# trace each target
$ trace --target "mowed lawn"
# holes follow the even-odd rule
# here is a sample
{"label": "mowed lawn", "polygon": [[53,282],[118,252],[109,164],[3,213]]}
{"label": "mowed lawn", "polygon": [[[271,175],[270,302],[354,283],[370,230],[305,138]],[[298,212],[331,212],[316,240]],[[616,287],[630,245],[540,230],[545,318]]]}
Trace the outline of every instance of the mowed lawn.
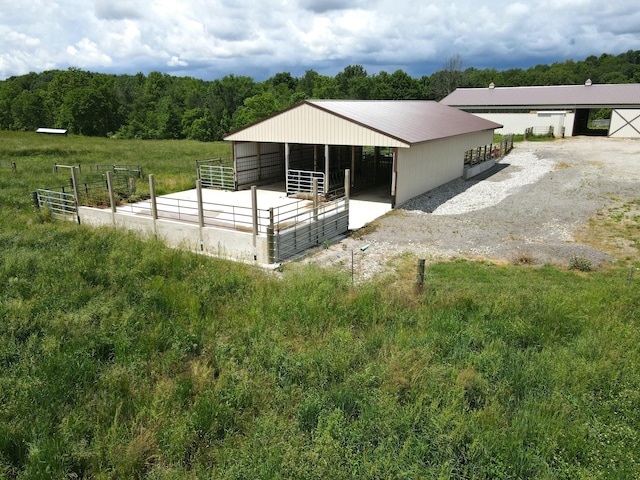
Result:
{"label": "mowed lawn", "polygon": [[[393,479],[408,478],[640,479],[640,263],[635,258],[595,271],[458,261],[428,265],[423,289],[415,288],[415,259],[398,256],[393,273],[354,286],[348,271],[291,263],[275,272],[167,248],[159,241],[142,239],[124,231],[52,220],[32,206],[31,191],[67,183],[64,172],[53,174],[53,165],[132,164],[140,164],[145,174],[154,173],[160,193],[194,187],[196,159],[231,156],[228,144],[181,141],[131,141],[0,132],[0,478],[139,478],[162,479],[207,478]],[[602,218],[611,232],[638,248],[638,222]]]}

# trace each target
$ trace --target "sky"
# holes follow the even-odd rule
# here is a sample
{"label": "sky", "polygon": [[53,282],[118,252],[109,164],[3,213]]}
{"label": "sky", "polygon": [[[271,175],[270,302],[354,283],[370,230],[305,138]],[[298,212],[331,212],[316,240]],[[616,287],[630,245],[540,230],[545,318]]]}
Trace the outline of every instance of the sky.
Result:
{"label": "sky", "polygon": [[211,80],[230,75],[247,75],[260,82],[282,71],[301,78],[308,69],[333,77],[350,65],[362,65],[370,75],[384,71],[391,73],[399,69],[417,78],[443,69],[449,60],[459,54],[463,68],[522,68],[570,60],[584,60],[588,55],[617,54],[640,49],[640,11],[635,0],[538,0],[534,2],[469,0],[428,1],[414,0],[145,0],[0,0],[0,80],[32,72],[73,67],[92,72],[123,74],[148,73],[152,71]]}

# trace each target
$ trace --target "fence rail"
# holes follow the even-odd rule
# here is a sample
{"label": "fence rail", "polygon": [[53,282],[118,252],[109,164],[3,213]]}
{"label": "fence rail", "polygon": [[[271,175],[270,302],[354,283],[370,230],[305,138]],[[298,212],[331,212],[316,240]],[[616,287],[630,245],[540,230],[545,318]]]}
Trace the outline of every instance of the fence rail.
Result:
{"label": "fence rail", "polygon": [[464,163],[466,167],[474,166],[492,159],[498,159],[510,152],[513,147],[513,135],[505,135],[502,139],[500,143],[494,143],[485,145],[469,150],[465,152]]}
{"label": "fence rail", "polygon": [[289,169],[287,172],[287,187],[286,185],[287,194],[310,193],[313,191],[313,180],[317,178],[318,180],[318,192],[325,192],[325,176],[324,172],[318,172],[302,170],[295,170]]}
{"label": "fence rail", "polygon": [[115,176],[123,176],[139,178],[143,178],[143,171],[142,166],[135,164],[95,164],[90,166],[90,171],[104,174],[107,171],[112,171]]}

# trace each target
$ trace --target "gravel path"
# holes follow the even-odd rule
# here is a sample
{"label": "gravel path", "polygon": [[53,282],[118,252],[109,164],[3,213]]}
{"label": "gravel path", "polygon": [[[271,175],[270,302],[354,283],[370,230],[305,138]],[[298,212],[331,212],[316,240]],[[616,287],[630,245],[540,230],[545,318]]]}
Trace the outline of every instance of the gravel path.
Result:
{"label": "gravel path", "polygon": [[579,137],[549,142],[520,142],[491,172],[470,180],[455,180],[410,201],[377,220],[374,228],[366,228],[325,249],[320,249],[301,260],[351,269],[352,255],[356,278],[365,279],[391,269],[390,260],[400,255],[409,255],[434,261],[456,258],[486,259],[496,261],[567,265],[574,255],[587,259],[595,266],[616,260],[612,255],[575,240],[575,235],[599,210],[616,202],[640,198],[640,140]]}

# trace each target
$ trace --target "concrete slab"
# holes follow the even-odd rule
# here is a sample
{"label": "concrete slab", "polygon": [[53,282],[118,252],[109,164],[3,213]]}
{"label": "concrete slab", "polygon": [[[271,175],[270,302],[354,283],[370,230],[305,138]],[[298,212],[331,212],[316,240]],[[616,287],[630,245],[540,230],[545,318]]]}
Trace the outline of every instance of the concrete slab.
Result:
{"label": "concrete slab", "polygon": [[357,230],[392,210],[391,201],[391,197],[389,193],[389,186],[383,186],[377,189],[370,190],[352,195],[349,204],[349,230]]}
{"label": "concrete slab", "polygon": [[[233,217],[245,217],[246,224],[250,224],[251,190],[229,191],[213,189],[202,189],[205,223],[222,226],[226,223],[234,223]],[[349,230],[356,230],[360,228],[391,210],[391,200],[387,189],[371,190],[353,195],[350,201]],[[156,197],[160,217],[197,223],[198,219],[197,202],[197,189],[192,189]],[[275,189],[271,186],[257,189],[257,201],[259,210],[265,212],[272,208],[276,210],[294,208],[298,210],[312,207],[312,202],[288,197],[283,189]],[[117,207],[118,212],[150,215],[151,207],[149,200]],[[264,214],[260,214],[260,230],[266,227]]]}

